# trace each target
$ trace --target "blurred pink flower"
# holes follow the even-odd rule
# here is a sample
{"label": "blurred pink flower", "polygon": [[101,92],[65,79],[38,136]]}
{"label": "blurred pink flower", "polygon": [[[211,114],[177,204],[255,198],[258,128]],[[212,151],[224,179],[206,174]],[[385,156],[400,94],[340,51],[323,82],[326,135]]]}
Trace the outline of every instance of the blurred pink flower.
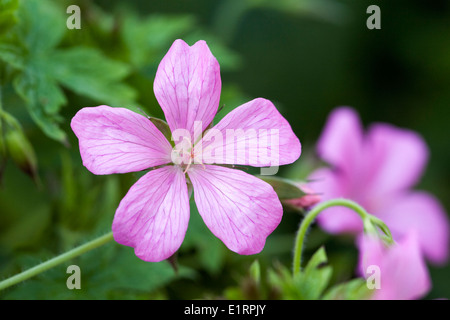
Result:
{"label": "blurred pink flower", "polygon": [[[415,232],[409,232],[398,242],[391,246],[387,247],[379,238],[368,235],[362,235],[359,239],[359,272],[362,276],[366,277],[368,282],[372,282],[374,292],[371,298],[375,300],[404,300],[417,299],[422,297],[430,290],[431,286],[430,277],[417,241],[418,241]],[[375,287],[375,281],[380,281]]]}
{"label": "blurred pink flower", "polygon": [[[239,170],[225,167],[220,164],[230,163],[260,167],[271,164],[267,155],[276,146],[276,165],[292,163],[301,155],[301,145],[288,123],[270,101],[261,98],[255,99],[233,110],[196,143],[205,129],[211,124],[218,109],[221,90],[221,82],[219,64],[203,40],[190,47],[183,40],[176,40],[159,65],[154,82],[154,93],[162,109],[175,141],[175,132],[184,132],[183,139],[172,148],[171,144],[149,119],[127,109],[102,106],[81,109],[72,119],[71,126],[79,141],[80,152],[84,166],[94,174],[124,173],[154,168],[134,184],[120,203],[115,215],[112,227],[114,239],[124,245],[134,247],[137,257],[147,261],[160,261],[168,258],[178,250],[185,236],[190,213],[188,183],[193,186],[195,201],[199,212],[208,228],[231,250],[241,254],[254,254],[261,251],[269,234],[278,226],[282,216],[282,206],[273,188],[265,182]],[[228,144],[219,145],[217,136],[238,129],[245,132],[253,130],[253,134],[237,136],[239,143],[230,149]],[[232,152],[232,157],[210,157],[220,147]],[[250,161],[245,155],[255,151],[260,162]],[[268,138],[276,138],[277,146],[267,143]],[[208,162],[197,162],[204,155]],[[216,133],[212,138],[210,132]]]}
{"label": "blurred pink flower", "polygon": [[[411,189],[421,176],[428,158],[428,150],[423,138],[414,132],[383,123],[372,124],[365,133],[358,115],[352,108],[342,107],[333,111],[328,119],[317,146],[318,155],[332,167],[318,169],[308,177],[314,181],[309,186],[323,195],[322,200],[342,197],[356,201],[370,213],[383,220],[391,230],[395,240],[399,241],[412,230],[417,234],[417,241],[425,257],[430,261],[436,263],[443,263],[448,259],[449,223],[447,215],[440,203],[435,197],[428,193]],[[323,228],[331,233],[360,233],[363,227],[360,217],[348,208],[334,207],[325,210],[318,217],[318,221]]]}

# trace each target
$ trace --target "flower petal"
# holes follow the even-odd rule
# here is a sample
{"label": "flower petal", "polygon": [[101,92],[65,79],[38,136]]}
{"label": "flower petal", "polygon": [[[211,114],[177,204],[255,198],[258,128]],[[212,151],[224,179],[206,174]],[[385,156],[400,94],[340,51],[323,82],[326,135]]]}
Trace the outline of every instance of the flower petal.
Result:
{"label": "flower petal", "polygon": [[430,276],[420,251],[419,245],[416,236],[414,232],[410,232],[400,241],[388,248],[385,248],[379,239],[366,235],[359,241],[360,257],[360,273],[365,276],[370,276],[372,272],[368,272],[370,266],[378,267],[381,283],[381,287],[375,290],[373,299],[382,300],[401,300],[418,299],[424,296],[431,288]]}
{"label": "flower petal", "polygon": [[363,135],[363,129],[357,113],[354,109],[347,107],[341,107],[334,110],[329,116],[324,129],[319,139],[317,146],[317,151],[320,157],[327,162],[338,169],[347,173],[353,172],[357,170],[362,151]]}
{"label": "flower petal", "polygon": [[[220,67],[216,59],[212,54],[205,41],[199,41],[191,47],[182,40],[178,39],[173,44],[159,65],[154,82],[154,93],[164,113],[172,133],[177,129],[187,129],[195,141],[197,136],[211,123],[218,109],[221,89]],[[194,124],[195,120],[201,122],[200,130],[194,134]]]}
{"label": "flower petal", "polygon": [[274,231],[282,219],[282,206],[273,188],[267,183],[242,171],[219,166],[207,165],[203,167],[195,164],[188,172],[191,181],[193,185],[195,201],[199,212],[208,228],[231,250],[240,254],[247,255],[259,253],[263,249],[267,236]]}
{"label": "flower petal", "polygon": [[366,163],[366,171],[373,172],[370,184],[370,192],[372,196],[376,195],[380,198],[384,196],[413,186],[419,179],[423,171],[428,158],[428,150],[426,144],[421,136],[412,131],[395,127],[391,125],[378,123],[371,126],[367,132],[366,150],[364,162]]}
{"label": "flower petal", "polygon": [[143,170],[155,166],[171,162],[171,145],[163,135],[150,120],[143,116],[124,108],[114,108],[106,106],[84,108],[77,112],[71,122],[72,129],[79,140],[80,153],[84,164],[88,170],[95,174],[125,173]]}
{"label": "flower petal", "polygon": [[418,240],[426,258],[431,261],[437,264],[443,264],[448,260],[449,252],[449,219],[444,209],[438,200],[433,196],[425,192],[409,192],[395,198],[390,205],[385,207],[383,211],[377,214],[387,225],[393,234],[394,239],[403,237],[409,230],[414,230],[417,234]]}
{"label": "flower petal", "polygon": [[182,169],[177,166],[166,166],[147,173],[134,184],[120,203],[115,215],[112,227],[114,238],[118,243],[135,248],[136,255],[141,259],[146,261],[157,262],[168,258],[176,252],[183,242],[188,225],[189,217],[189,200],[186,180]]}
{"label": "flower petal", "polygon": [[[240,106],[229,113],[216,125],[206,133],[202,140],[202,154],[201,155],[203,163],[207,163],[249,165],[257,167],[282,165],[292,163],[298,159],[301,153],[301,145],[299,140],[294,133],[286,119],[281,115],[271,101],[261,98],[257,98]],[[199,156],[197,152],[196,159]]]}

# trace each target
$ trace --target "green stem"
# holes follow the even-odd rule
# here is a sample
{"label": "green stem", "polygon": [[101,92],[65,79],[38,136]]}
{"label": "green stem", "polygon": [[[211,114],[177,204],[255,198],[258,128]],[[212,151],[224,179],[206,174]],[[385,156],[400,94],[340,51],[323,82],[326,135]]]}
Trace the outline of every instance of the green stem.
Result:
{"label": "green stem", "polygon": [[82,245],[62,254],[38,265],[0,282],[0,290],[2,290],[16,284],[28,279],[45,271],[56,266],[76,257],[84,253],[94,249],[107,243],[113,240],[113,236],[112,232],[99,237]]}
{"label": "green stem", "polygon": [[[305,236],[308,229],[311,224],[318,215],[320,213],[324,210],[330,207],[337,206],[343,206],[351,209],[355,211],[361,217],[363,221],[370,221],[366,218],[373,217],[365,211],[366,210],[356,203],[350,200],[344,199],[332,199],[319,204],[309,211],[302,221],[298,231],[295,243],[294,251],[293,266],[293,273],[294,275],[300,272],[302,254]],[[365,228],[367,227],[365,223]]]}

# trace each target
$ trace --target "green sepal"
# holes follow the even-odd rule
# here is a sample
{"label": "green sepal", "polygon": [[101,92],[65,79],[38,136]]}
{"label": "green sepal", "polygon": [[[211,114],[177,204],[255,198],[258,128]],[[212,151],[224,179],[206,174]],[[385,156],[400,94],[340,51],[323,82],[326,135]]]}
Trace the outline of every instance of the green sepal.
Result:
{"label": "green sepal", "polygon": [[273,176],[256,176],[260,179],[268,183],[273,187],[279,198],[281,200],[295,199],[300,198],[307,194],[299,188],[298,184],[291,180],[284,178]]}

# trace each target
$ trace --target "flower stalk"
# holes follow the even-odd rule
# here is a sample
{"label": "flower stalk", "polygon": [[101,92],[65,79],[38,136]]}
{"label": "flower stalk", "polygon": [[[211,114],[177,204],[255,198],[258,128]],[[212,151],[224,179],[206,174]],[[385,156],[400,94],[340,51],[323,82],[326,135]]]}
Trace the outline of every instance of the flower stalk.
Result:
{"label": "flower stalk", "polygon": [[317,205],[306,214],[300,225],[295,242],[293,264],[293,274],[295,275],[301,272],[302,255],[306,234],[310,226],[318,215],[324,210],[330,207],[337,206],[342,206],[351,209],[359,215],[363,221],[364,229],[364,233],[375,234],[383,240],[386,244],[390,245],[394,242],[389,229],[383,221],[376,217],[368,213],[365,209],[355,202],[347,199],[340,198],[336,199],[332,199],[321,203]]}

